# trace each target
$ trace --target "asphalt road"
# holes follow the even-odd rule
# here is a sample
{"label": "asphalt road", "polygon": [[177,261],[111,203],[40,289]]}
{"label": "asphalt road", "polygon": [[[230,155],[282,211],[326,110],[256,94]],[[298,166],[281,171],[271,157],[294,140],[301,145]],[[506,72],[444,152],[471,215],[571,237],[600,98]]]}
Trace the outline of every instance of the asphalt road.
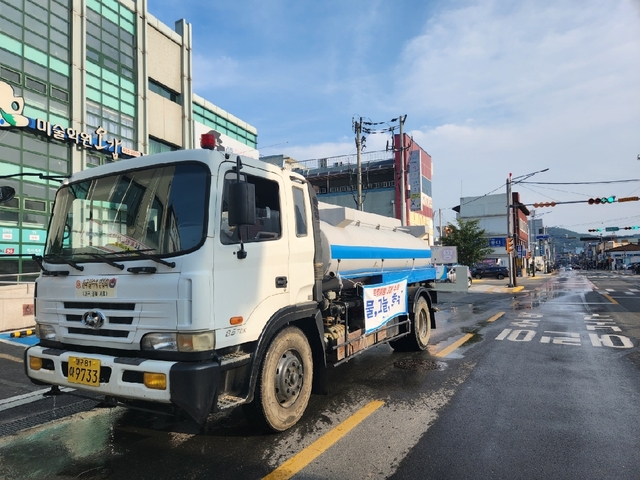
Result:
{"label": "asphalt road", "polygon": [[[325,478],[638,478],[640,434],[637,406],[640,393],[638,350],[640,335],[640,278],[595,272],[563,272],[518,280],[519,289],[506,288],[507,280],[476,280],[468,294],[440,293],[438,323],[428,352],[400,354],[383,345],[330,372],[330,395],[313,397],[303,420],[289,431],[274,435],[263,435],[247,422],[240,408],[211,418],[204,428],[151,414],[114,409],[93,408],[97,403],[65,396],[34,400],[29,396],[42,388],[29,383],[15,358],[20,358],[23,346],[0,343],[0,478],[112,479],[149,478],[262,478],[276,471],[270,478],[316,479]],[[23,396],[26,403],[1,410],[17,397]],[[455,350],[455,341],[471,338]]]}
{"label": "asphalt road", "polygon": [[[637,355],[640,296],[637,279],[608,274],[563,272],[544,290],[521,302],[498,323],[484,330],[488,348],[468,352],[465,357],[477,363],[474,370],[443,413],[403,461],[392,478],[503,478],[606,479],[640,478],[640,419],[637,414],[640,395]],[[592,280],[600,287],[592,291]]]}

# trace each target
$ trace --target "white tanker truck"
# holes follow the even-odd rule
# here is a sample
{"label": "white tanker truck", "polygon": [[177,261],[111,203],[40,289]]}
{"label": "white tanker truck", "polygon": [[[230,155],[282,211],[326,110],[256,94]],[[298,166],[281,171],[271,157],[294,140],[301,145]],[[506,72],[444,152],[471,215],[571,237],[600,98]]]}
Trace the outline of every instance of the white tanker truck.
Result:
{"label": "white tanker truck", "polygon": [[387,342],[396,350],[425,350],[434,324],[432,283],[436,276],[428,244],[406,232],[395,219],[320,203],[303,175],[252,159],[204,149],[172,152],[113,163],[74,174],[57,192],[43,257],[35,257],[42,271],[35,288],[38,344],[25,351],[25,371],[34,383],[74,389],[103,396],[108,404],[165,411],[183,411],[202,424],[211,412],[242,404],[249,418],[274,431],[286,430],[301,418],[311,394],[327,392],[326,368],[343,363],[375,344]]}

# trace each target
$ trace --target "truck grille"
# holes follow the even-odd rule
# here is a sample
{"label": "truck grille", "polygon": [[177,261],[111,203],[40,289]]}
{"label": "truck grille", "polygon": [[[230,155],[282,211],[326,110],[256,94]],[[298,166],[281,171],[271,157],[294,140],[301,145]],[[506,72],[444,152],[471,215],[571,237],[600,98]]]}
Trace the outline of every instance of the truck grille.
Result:
{"label": "truck grille", "polygon": [[134,311],[136,304],[134,303],[118,303],[96,302],[87,303],[81,302],[64,302],[64,309],[79,309],[86,310],[96,309],[105,310],[127,310]]}
{"label": "truck grille", "polygon": [[106,329],[94,330],[86,328],[79,328],[69,327],[67,333],[72,334],[103,337],[120,338],[127,338],[130,332],[116,330]]}
{"label": "truck grille", "polygon": [[135,303],[82,302],[72,301],[63,303],[66,311],[64,315],[67,322],[80,324],[84,313],[91,310],[100,310],[106,316],[106,321],[103,327],[97,330],[91,329],[80,325],[77,327],[67,326],[68,334],[97,337],[118,338],[127,339],[132,332],[129,330],[119,330],[117,326],[133,325],[134,321],[133,314],[136,308]]}
{"label": "truck grille", "polygon": [[[131,325],[133,322],[133,317],[128,316],[124,317],[108,316],[108,323],[110,324]],[[82,316],[74,314],[66,314],[66,320],[70,322],[82,322]]]}

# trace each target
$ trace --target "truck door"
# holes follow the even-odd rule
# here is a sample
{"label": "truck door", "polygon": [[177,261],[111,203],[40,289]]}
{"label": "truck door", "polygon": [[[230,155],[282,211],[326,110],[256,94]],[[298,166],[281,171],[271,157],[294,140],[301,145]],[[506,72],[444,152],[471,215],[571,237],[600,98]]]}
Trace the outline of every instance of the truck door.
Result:
{"label": "truck door", "polygon": [[314,252],[314,243],[311,211],[309,201],[308,187],[304,182],[296,177],[291,177],[292,183],[289,188],[292,199],[287,209],[292,220],[288,223],[290,231],[289,241],[290,280],[291,304],[299,304],[313,300],[313,292],[314,272],[313,268]]}
{"label": "truck door", "polygon": [[[226,346],[256,340],[268,319],[276,312],[289,304],[290,287],[289,276],[289,253],[285,215],[282,208],[286,203],[283,179],[276,174],[245,165],[241,171],[241,180],[255,185],[256,206],[256,224],[248,226],[228,226],[228,185],[237,181],[237,174],[231,170],[231,164],[223,162],[218,179],[220,196],[218,223],[215,227],[213,284],[216,337],[216,348],[222,348]],[[241,238],[246,252],[246,258],[238,258]]]}

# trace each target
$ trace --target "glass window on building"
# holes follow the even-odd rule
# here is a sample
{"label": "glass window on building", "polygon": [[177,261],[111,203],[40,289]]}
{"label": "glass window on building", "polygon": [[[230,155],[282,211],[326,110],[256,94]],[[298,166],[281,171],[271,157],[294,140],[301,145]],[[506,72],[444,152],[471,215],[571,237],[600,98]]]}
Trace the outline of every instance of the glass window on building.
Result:
{"label": "glass window on building", "polygon": [[149,89],[153,92],[160,95],[165,98],[177,104],[181,104],[181,96],[167,87],[163,85],[156,81],[149,79]]}
{"label": "glass window on building", "polygon": [[[106,139],[115,139],[120,142],[122,147],[137,150],[134,116],[137,110],[135,75],[133,70],[135,65],[135,35],[131,33],[133,29],[125,10],[121,9],[118,13],[97,2],[88,2],[87,7],[87,41],[86,56],[88,65],[87,84],[87,122],[88,130],[93,131],[100,127],[107,131]],[[100,154],[87,155],[86,165],[95,165],[115,160],[112,156],[107,157]]]}
{"label": "glass window on building", "polygon": [[176,146],[151,137],[150,136],[149,143],[149,154],[163,153],[165,152],[174,151],[180,148]]}

